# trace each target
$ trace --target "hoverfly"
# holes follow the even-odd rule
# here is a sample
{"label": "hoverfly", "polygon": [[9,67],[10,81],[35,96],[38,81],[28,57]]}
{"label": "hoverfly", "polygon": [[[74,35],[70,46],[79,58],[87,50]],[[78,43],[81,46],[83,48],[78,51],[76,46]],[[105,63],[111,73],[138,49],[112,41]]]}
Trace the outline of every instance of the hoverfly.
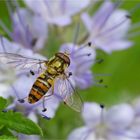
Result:
{"label": "hoverfly", "polygon": [[[34,76],[34,72],[32,70],[35,66],[41,69],[42,71],[34,83],[27,98],[28,98],[28,102],[31,104],[33,104],[37,102],[41,99],[43,98],[43,110],[41,111],[45,111],[47,110],[45,107],[44,102],[45,97],[49,97],[49,96],[53,95],[55,83],[57,79],[62,79],[60,80],[64,82],[61,82],[60,92],[61,96],[62,94],[64,95],[65,94],[65,96],[63,96],[63,100],[66,105],[78,112],[80,112],[82,107],[82,102],[80,97],[77,93],[75,89],[69,79],[69,77],[73,74],[70,72],[69,71],[67,75],[66,72],[66,71],[70,64],[70,60],[69,55],[68,53],[64,53],[60,52],[56,53],[53,57],[48,60],[43,60],[26,57],[22,55],[11,53],[6,53],[0,53],[0,62],[8,64],[15,68],[19,70],[30,69],[30,73]],[[52,89],[52,93],[51,94],[47,94],[49,89]],[[70,85],[72,90],[73,91],[69,91],[69,87]],[[21,98],[20,102],[24,102],[24,98],[23,101]],[[64,86],[65,90],[65,91],[63,89]],[[65,92],[65,93],[61,93],[63,92]],[[43,64],[43,69],[42,67]]]}

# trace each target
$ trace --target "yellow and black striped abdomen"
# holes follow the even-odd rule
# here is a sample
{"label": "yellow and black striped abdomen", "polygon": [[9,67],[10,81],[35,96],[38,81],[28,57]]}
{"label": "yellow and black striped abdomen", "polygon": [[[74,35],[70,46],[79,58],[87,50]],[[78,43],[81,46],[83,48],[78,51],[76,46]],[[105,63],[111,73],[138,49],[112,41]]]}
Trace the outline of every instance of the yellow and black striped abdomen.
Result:
{"label": "yellow and black striped abdomen", "polygon": [[51,87],[53,83],[53,78],[51,77],[46,73],[42,73],[36,80],[34,84],[33,85],[28,97],[28,102],[32,104],[35,103],[41,99],[48,91]]}

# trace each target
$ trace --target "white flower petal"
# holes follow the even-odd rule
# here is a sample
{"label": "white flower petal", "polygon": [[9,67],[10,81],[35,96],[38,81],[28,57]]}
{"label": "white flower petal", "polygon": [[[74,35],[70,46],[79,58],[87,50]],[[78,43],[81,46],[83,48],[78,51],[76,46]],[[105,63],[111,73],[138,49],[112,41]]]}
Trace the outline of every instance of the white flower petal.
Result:
{"label": "white flower petal", "polygon": [[134,100],[133,105],[137,116],[140,116],[140,98],[136,98],[138,99]]}
{"label": "white flower petal", "polygon": [[86,124],[87,125],[91,127],[94,127],[100,123],[101,119],[101,113],[102,109],[101,109],[100,105],[99,105],[95,103],[85,102],[87,103],[84,103],[82,114],[82,116]]}
{"label": "white flower petal", "polygon": [[[119,132],[117,133],[117,132],[116,133],[110,133],[110,134],[108,134],[108,136],[107,136],[107,140],[137,140],[139,139],[135,133],[133,133],[132,131],[124,131],[125,132],[121,131],[121,133],[119,133]],[[138,139],[137,139],[138,138]]]}
{"label": "white flower petal", "polygon": [[139,116],[137,117],[136,117],[133,123],[133,124],[130,129],[133,133],[136,133],[134,134],[139,136],[140,139],[140,116]]}
{"label": "white flower petal", "polygon": [[91,130],[87,127],[80,127],[82,128],[78,128],[73,131],[72,132],[68,137],[68,140],[97,140],[95,136],[94,131]]}
{"label": "white flower petal", "polygon": [[[14,22],[13,26],[14,32],[13,31],[14,39],[15,41],[22,44],[23,46],[28,47],[32,49],[39,49],[45,46],[44,45],[44,44],[47,38],[47,25],[41,17],[37,15],[33,15],[32,13],[25,9],[20,9],[19,11],[14,14],[14,19],[13,17]],[[36,39],[36,43],[33,45],[32,46],[32,42],[35,38]],[[20,15],[20,20],[19,17],[19,13]],[[22,22],[24,23],[21,23]]]}
{"label": "white flower petal", "polygon": [[63,26],[68,25],[71,21],[71,16],[72,16],[77,13],[81,11],[82,9],[86,7],[90,4],[90,0],[76,0],[78,1],[72,0],[54,0],[38,1],[34,2],[34,0],[24,0],[24,1],[27,5],[30,8],[36,13],[40,15],[47,23],[58,24],[56,25]]}
{"label": "white flower petal", "polygon": [[90,34],[88,40],[93,40],[91,41],[95,42],[96,47],[101,49],[107,52],[107,53],[111,53],[112,51],[125,49],[131,46],[132,46],[132,44],[131,42],[126,40],[125,38],[127,35],[127,33],[131,25],[131,20],[125,17],[128,15],[128,12],[124,10],[115,10],[116,5],[113,3],[109,1],[105,1],[101,7],[97,12],[92,18],[87,15],[88,14],[83,14],[82,18],[86,27]]}
{"label": "white flower petal", "polygon": [[40,140],[40,136],[36,135],[31,135],[19,134],[18,137],[19,140]]}
{"label": "white flower petal", "polygon": [[0,96],[4,97],[2,98],[7,98],[11,95],[9,91],[9,86],[4,84],[0,84]]}
{"label": "white flower petal", "polygon": [[110,109],[109,109],[106,115],[106,123],[109,128],[113,130],[122,130],[126,128],[131,125],[132,122],[134,118],[134,111],[132,107],[128,104],[122,104],[114,106]]}
{"label": "white flower petal", "polygon": [[37,108],[38,112],[44,116],[46,116],[46,117],[51,119],[52,118],[55,116],[55,113],[59,105],[59,101],[56,97],[52,95],[51,97],[47,98],[46,99],[45,104],[45,108],[48,110],[44,112],[42,112],[43,106],[42,108],[42,104],[40,104]]}
{"label": "white flower petal", "polygon": [[[32,76],[33,77],[29,77],[25,75],[21,76],[20,75],[20,79],[19,77],[16,82],[13,84],[14,89],[15,87],[16,92],[20,98],[21,99],[27,97],[32,87],[32,86],[36,79],[36,77]],[[15,95],[15,91],[13,89],[11,92],[12,95]]]}
{"label": "white flower petal", "polygon": [[[115,27],[115,25],[120,25],[118,24],[122,22],[120,21],[126,21],[122,23],[124,24],[120,24],[122,25],[115,28],[114,29],[109,31],[109,35],[113,37],[110,38],[116,39],[120,39],[124,37],[128,31],[128,28],[129,30],[131,24],[130,19],[126,19],[126,15],[128,15],[128,12],[124,10],[117,10],[114,12],[113,13],[107,21],[105,25],[102,30],[102,32],[106,31],[112,27]],[[120,33],[121,31],[121,35]]]}
{"label": "white flower petal", "polygon": [[92,23],[91,17],[86,13],[83,13],[81,16],[82,19],[89,33],[91,30],[92,26],[91,22]]}
{"label": "white flower petal", "polygon": [[38,122],[38,120],[36,114],[33,112],[32,112],[28,115],[29,116],[27,117],[36,123]]}
{"label": "white flower petal", "polygon": [[129,41],[121,40],[113,40],[115,41],[106,42],[108,43],[104,42],[104,44],[99,44],[103,42],[98,43],[100,42],[96,43],[100,46],[101,49],[108,53],[112,53],[110,52],[118,50],[123,50],[129,48],[131,46],[132,46],[133,43]]}

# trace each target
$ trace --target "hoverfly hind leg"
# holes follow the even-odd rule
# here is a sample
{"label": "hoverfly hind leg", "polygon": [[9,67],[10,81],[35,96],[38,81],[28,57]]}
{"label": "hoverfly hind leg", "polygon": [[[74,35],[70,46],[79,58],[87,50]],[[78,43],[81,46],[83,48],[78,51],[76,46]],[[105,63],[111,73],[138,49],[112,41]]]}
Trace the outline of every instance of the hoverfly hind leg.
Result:
{"label": "hoverfly hind leg", "polygon": [[47,110],[47,108],[43,108],[42,112],[46,112]]}
{"label": "hoverfly hind leg", "polygon": [[43,97],[42,108],[43,106],[42,112],[46,112],[47,110],[47,108],[45,108],[45,96]]}
{"label": "hoverfly hind leg", "polygon": [[42,101],[43,108],[42,112],[46,112],[47,110],[47,108],[45,106],[45,98],[48,97],[52,96],[54,93],[54,84],[52,84],[52,93],[43,97],[43,103]]}
{"label": "hoverfly hind leg", "polygon": [[23,99],[18,99],[18,102],[23,103],[26,101]]}

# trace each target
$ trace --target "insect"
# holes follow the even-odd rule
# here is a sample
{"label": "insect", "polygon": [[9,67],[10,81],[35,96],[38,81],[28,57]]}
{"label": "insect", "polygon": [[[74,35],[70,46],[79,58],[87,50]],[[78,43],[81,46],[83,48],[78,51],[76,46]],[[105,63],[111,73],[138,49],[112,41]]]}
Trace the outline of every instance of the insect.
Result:
{"label": "insect", "polygon": [[[28,102],[31,104],[33,104],[37,102],[41,99],[43,98],[43,110],[41,111],[46,111],[45,104],[44,105],[45,99],[45,98],[53,95],[54,93],[54,91],[55,83],[57,79],[61,80],[61,87],[59,93],[60,91],[60,96],[63,96],[63,99],[64,103],[76,111],[79,112],[81,111],[82,103],[80,96],[77,93],[75,89],[69,79],[69,77],[73,74],[70,72],[65,73],[70,64],[70,60],[69,55],[68,53],[57,52],[53,57],[48,60],[43,60],[31,58],[26,57],[18,54],[8,53],[0,53],[0,61],[1,63],[5,63],[10,65],[18,70],[20,70],[29,69],[31,74],[34,75],[34,70],[37,70],[34,68],[37,68],[41,70],[42,71],[34,83],[27,98],[28,98]],[[52,89],[51,92],[52,90],[51,94],[48,94],[48,92],[51,88]],[[24,99],[20,99],[19,101],[24,103]],[[65,90],[62,89],[65,88]]]}

